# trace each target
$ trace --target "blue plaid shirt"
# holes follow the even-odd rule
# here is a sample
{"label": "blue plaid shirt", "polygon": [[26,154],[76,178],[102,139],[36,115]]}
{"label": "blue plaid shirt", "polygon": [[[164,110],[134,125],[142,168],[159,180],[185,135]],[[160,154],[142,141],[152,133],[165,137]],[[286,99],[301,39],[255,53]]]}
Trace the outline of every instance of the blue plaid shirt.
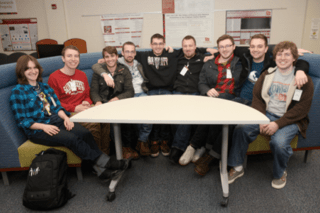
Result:
{"label": "blue plaid shirt", "polygon": [[[43,130],[33,130],[29,127],[35,123],[50,123],[50,117],[45,115],[43,108],[43,104],[39,97],[37,96],[37,92],[34,90],[32,85],[28,84],[26,85],[18,84],[12,89],[12,93],[10,97],[10,105],[14,115],[18,127],[22,128],[26,135],[29,136],[41,131]],[[53,89],[49,85],[44,83],[38,82],[39,85],[42,91],[47,97],[47,99],[50,105],[50,111],[53,113],[58,114],[59,110],[63,110],[67,115],[71,114],[65,110],[61,105]],[[55,102],[55,106],[51,99],[52,97]]]}

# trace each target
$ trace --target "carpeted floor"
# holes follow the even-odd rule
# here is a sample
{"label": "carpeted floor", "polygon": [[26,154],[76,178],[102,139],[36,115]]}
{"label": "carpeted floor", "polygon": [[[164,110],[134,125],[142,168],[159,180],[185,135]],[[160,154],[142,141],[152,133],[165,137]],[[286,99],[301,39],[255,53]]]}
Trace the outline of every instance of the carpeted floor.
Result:
{"label": "carpeted floor", "polygon": [[[295,152],[289,161],[287,186],[279,191],[271,187],[272,173],[272,154],[249,156],[245,175],[230,185],[230,196],[228,208],[221,207],[220,203],[222,196],[221,183],[217,164],[213,166],[209,173],[202,178],[194,172],[194,163],[184,167],[171,164],[166,157],[160,156],[156,158],[143,158],[133,162],[133,167],[126,172],[116,190],[116,199],[112,202],[108,202],[104,199],[108,191],[108,183],[100,182],[96,176],[88,169],[83,169],[84,181],[77,181],[75,168],[69,168],[69,189],[77,195],[63,207],[49,212],[107,212],[111,213],[136,212],[170,212],[181,212],[185,213],[192,212],[269,212],[288,212],[292,213],[311,212],[320,212],[320,151],[315,150],[307,164],[303,163],[304,152]],[[26,183],[27,171],[21,172],[8,172],[10,186],[4,186],[2,180],[0,184],[0,212],[33,212],[22,205],[22,194]]]}

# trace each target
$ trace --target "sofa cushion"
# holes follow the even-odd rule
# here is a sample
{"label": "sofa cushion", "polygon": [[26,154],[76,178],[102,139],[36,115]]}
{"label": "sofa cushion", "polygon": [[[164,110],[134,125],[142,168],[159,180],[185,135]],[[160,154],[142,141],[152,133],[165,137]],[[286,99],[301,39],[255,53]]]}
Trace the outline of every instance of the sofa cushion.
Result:
{"label": "sofa cushion", "polygon": [[36,154],[40,153],[41,151],[46,150],[50,148],[55,148],[55,149],[63,151],[67,153],[67,163],[70,164],[81,164],[81,159],[77,156],[69,149],[65,147],[61,146],[53,147],[42,145],[36,144],[32,142],[28,139],[26,142],[21,145],[18,149],[20,163],[21,167],[29,167],[36,156]]}

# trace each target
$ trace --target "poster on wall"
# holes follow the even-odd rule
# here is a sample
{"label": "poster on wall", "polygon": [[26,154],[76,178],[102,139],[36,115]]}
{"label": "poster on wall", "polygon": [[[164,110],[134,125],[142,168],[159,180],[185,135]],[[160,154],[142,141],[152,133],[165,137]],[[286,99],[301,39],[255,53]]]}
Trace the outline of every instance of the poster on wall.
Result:
{"label": "poster on wall", "polygon": [[268,42],[270,42],[271,22],[272,10],[245,10],[241,11],[226,11],[226,34],[227,34],[233,37],[236,45],[248,45],[251,37],[256,34],[264,34],[268,38]]}
{"label": "poster on wall", "polygon": [[15,14],[17,14],[17,12],[15,0],[0,0],[0,15]]}
{"label": "poster on wall", "polygon": [[214,0],[196,0],[198,1],[192,0],[162,0],[162,12],[163,14],[170,13],[184,13],[189,14],[194,13],[192,14],[203,13],[212,13],[214,10]]}
{"label": "poster on wall", "polygon": [[114,46],[118,48],[122,47],[123,43],[130,41],[134,43],[139,48],[142,31],[143,23],[143,14],[114,14],[112,15],[101,15],[101,26],[104,39],[106,46]]}
{"label": "poster on wall", "polygon": [[192,35],[196,40],[197,46],[204,47],[210,47],[214,46],[213,36],[214,34],[214,26],[213,17],[214,17],[212,13],[208,14],[165,14],[165,30],[166,44],[175,47],[181,47],[181,43],[183,38],[187,35]]}
{"label": "poster on wall", "polygon": [[310,39],[318,39],[320,24],[320,18],[314,18],[312,19],[311,28],[310,35]]}
{"label": "poster on wall", "polygon": [[1,40],[2,46],[4,51],[27,51],[36,50],[36,42],[38,41],[37,24],[37,19],[35,18],[31,18],[29,19],[0,19],[0,28]]}

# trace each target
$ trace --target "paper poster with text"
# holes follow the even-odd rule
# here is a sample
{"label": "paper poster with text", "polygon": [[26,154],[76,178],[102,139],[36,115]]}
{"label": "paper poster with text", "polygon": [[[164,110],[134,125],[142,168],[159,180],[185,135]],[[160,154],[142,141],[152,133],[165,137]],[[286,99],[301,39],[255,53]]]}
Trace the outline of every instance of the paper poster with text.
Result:
{"label": "paper poster with text", "polygon": [[0,30],[2,46],[4,51],[27,51],[36,50],[36,43],[38,40],[37,24],[37,20],[36,18],[33,18],[29,19],[0,19]]}
{"label": "paper poster with text", "polygon": [[244,10],[240,11],[226,11],[226,34],[227,34],[233,37],[236,45],[248,45],[251,37],[256,34],[264,34],[268,38],[268,42],[270,42],[271,22],[272,14],[272,10]]}
{"label": "paper poster with text", "polygon": [[101,16],[101,24],[105,45],[108,46],[122,47],[125,42],[130,41],[134,43],[139,48],[143,24],[143,14],[114,14],[112,15],[105,15]]}
{"label": "paper poster with text", "polygon": [[0,15],[4,15],[17,14],[16,4],[15,0],[0,0]]}

